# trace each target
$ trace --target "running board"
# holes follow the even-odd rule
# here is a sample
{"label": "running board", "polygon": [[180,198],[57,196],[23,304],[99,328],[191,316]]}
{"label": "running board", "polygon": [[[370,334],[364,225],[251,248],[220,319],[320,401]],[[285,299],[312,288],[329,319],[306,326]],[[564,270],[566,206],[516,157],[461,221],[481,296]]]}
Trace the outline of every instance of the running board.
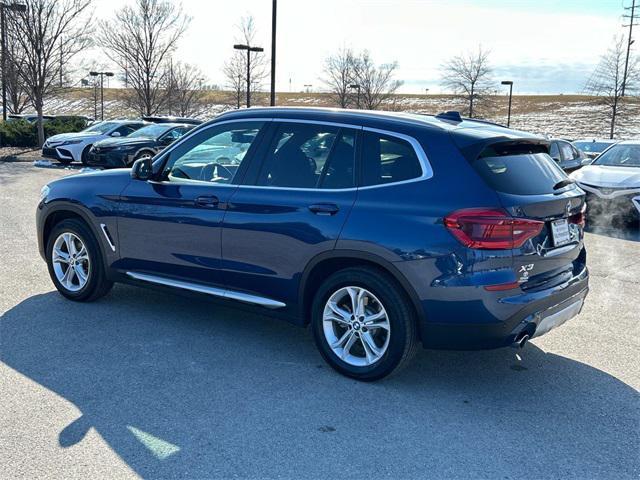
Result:
{"label": "running board", "polygon": [[125,272],[128,276],[136,280],[183,289],[206,294],[222,298],[235,300],[272,309],[284,308],[286,304],[272,299],[240,292],[212,287],[194,283],[176,280],[158,276],[133,272]]}

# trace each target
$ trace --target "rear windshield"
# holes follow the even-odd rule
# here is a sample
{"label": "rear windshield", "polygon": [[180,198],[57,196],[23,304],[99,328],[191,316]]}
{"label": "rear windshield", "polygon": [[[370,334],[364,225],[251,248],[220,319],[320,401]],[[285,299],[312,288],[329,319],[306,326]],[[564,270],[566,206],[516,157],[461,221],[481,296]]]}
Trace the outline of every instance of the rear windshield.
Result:
{"label": "rear windshield", "polygon": [[559,182],[568,178],[563,171],[547,153],[514,152],[506,155],[499,155],[499,152],[490,149],[473,162],[474,168],[493,189],[504,193],[522,195],[535,195],[553,193],[557,191],[553,188],[558,186]]}
{"label": "rear windshield", "polygon": [[611,143],[597,142],[590,142],[577,141],[572,144],[584,152],[595,153],[599,153],[603,151],[612,144]]}

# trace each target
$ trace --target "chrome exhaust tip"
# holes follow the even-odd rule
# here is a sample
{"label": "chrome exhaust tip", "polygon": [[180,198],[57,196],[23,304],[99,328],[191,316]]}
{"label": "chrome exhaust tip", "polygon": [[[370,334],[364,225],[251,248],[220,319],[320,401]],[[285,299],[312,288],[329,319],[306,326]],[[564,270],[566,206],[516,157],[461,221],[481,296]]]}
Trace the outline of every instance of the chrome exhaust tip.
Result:
{"label": "chrome exhaust tip", "polygon": [[511,345],[511,347],[520,349],[524,347],[530,338],[530,335],[527,333],[523,333],[525,334],[522,334],[518,337],[516,339]]}

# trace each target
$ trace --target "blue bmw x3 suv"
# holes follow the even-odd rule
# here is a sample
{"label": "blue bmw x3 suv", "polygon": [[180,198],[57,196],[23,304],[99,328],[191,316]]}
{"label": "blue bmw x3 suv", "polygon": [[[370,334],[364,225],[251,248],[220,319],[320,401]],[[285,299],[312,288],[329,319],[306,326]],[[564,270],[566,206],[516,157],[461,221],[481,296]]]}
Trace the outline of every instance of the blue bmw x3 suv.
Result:
{"label": "blue bmw x3 suv", "polygon": [[72,301],[92,301],[107,293],[115,281],[194,292],[309,326],[324,360],[341,373],[364,381],[382,378],[405,364],[420,343],[426,348],[481,349],[520,345],[579,314],[589,289],[583,235],[586,196],[549,157],[547,140],[489,123],[465,119],[453,112],[433,116],[323,109],[259,108],[226,113],[195,129],[155,157],[138,160],[132,168],[72,175],[44,186],[37,212],[38,245],[57,290]]}

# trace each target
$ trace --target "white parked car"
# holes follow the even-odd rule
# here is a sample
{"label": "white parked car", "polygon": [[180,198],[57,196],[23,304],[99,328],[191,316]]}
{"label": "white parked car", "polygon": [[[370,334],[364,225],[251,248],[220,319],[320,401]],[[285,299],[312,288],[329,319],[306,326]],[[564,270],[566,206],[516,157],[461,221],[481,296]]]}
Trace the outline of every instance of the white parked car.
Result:
{"label": "white parked car", "polygon": [[612,221],[619,219],[626,221],[638,220],[640,216],[640,140],[635,141],[624,141],[611,146],[598,156],[593,163],[573,172],[570,176],[581,188],[587,192],[588,218],[600,217]]}
{"label": "white parked car", "polygon": [[64,164],[68,164],[74,161],[86,163],[88,153],[92,145],[97,141],[112,137],[122,137],[126,136],[147,124],[147,123],[141,120],[116,120],[114,121],[105,121],[94,124],[84,130],[79,132],[60,134],[49,137],[45,142],[43,146],[42,153],[43,157],[54,159]]}

